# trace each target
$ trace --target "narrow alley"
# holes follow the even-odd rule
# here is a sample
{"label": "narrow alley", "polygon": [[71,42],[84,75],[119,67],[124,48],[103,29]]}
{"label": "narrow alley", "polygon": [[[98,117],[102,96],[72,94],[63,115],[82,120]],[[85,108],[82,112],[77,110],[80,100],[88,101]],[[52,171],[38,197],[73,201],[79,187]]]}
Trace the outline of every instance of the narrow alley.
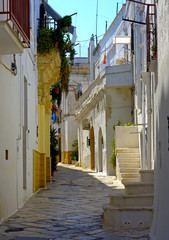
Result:
{"label": "narrow alley", "polygon": [[108,197],[110,192],[123,192],[123,185],[121,185],[111,176],[104,176],[86,169],[86,170],[80,168],[73,165],[65,165],[59,164],[57,173],[56,171],[51,184],[48,184],[47,189],[42,189],[32,196],[20,210],[0,226],[0,239],[31,240],[38,239],[66,239],[74,239],[91,240],[98,239],[126,240],[135,239],[144,240],[149,239],[148,235],[146,231],[124,232],[114,232],[102,225],[102,212],[103,214],[102,205],[108,202]]}

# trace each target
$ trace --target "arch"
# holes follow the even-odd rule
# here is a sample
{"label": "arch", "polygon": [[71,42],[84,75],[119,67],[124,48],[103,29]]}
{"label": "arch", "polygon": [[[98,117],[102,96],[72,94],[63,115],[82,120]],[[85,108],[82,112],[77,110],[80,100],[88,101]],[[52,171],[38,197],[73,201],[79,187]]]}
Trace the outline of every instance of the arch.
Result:
{"label": "arch", "polygon": [[101,127],[100,127],[99,131],[98,146],[98,171],[101,172],[103,171],[103,137]]}
{"label": "arch", "polygon": [[92,125],[90,132],[90,148],[91,162],[91,169],[94,170],[95,170],[95,144],[94,129]]}

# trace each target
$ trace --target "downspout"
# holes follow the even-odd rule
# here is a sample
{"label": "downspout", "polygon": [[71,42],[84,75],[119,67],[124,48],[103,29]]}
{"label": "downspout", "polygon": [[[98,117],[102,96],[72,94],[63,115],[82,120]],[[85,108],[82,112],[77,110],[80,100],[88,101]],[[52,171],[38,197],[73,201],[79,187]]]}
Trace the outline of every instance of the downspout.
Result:
{"label": "downspout", "polygon": [[146,82],[147,88],[147,122],[148,126],[147,133],[148,146],[147,157],[148,158],[147,161],[147,169],[150,170],[151,168],[151,115],[152,111],[151,106],[151,74],[150,72],[146,72],[148,73],[147,76]]}
{"label": "downspout", "polygon": [[151,116],[152,112],[151,105],[151,72],[142,72],[142,76],[143,82],[147,83],[146,84],[147,90],[147,143],[148,141],[147,148],[147,158],[146,167],[145,165],[146,169],[146,170],[150,170],[151,168],[151,141],[152,143],[151,134]]}

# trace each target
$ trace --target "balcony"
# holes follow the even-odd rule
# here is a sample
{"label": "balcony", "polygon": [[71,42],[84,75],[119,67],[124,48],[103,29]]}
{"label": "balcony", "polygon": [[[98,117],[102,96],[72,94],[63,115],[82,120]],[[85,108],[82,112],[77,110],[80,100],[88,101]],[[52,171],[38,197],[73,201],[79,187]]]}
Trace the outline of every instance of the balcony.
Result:
{"label": "balcony", "polygon": [[0,54],[4,55],[7,54],[13,54],[22,53],[24,48],[29,48],[30,46],[30,23],[29,0],[0,0],[0,50]]}

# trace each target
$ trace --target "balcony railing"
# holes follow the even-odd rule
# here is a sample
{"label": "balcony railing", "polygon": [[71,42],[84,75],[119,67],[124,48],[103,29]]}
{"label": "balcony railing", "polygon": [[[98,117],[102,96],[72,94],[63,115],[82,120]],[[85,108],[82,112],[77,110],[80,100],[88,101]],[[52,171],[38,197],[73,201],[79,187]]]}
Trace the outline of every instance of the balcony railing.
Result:
{"label": "balcony railing", "polygon": [[15,32],[24,45],[24,47],[30,47],[30,1],[28,0],[0,0],[0,21],[8,21],[9,24]]}

